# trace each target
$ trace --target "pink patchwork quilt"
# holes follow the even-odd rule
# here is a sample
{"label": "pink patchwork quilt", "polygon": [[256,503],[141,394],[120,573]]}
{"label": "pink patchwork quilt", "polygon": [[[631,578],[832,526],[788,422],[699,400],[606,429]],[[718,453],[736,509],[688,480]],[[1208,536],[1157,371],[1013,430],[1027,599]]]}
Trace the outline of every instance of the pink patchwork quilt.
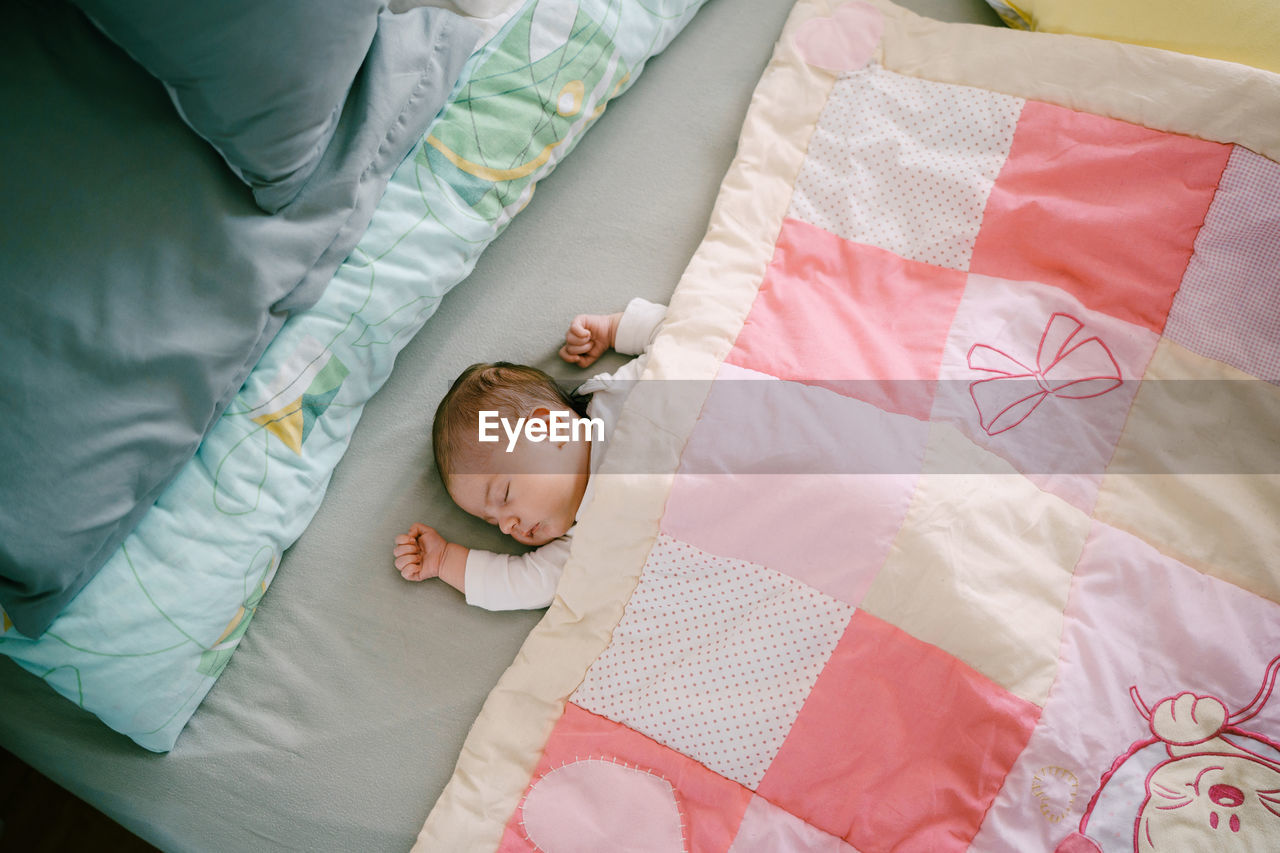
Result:
{"label": "pink patchwork quilt", "polygon": [[448,788],[423,828],[417,849],[476,851],[1109,851],[1280,851],[1280,554],[1280,77],[1240,66],[1089,39],[937,24],[884,2],[800,0],[759,85],[707,236],[680,283],[644,378],[628,400],[554,605],[484,708]]}

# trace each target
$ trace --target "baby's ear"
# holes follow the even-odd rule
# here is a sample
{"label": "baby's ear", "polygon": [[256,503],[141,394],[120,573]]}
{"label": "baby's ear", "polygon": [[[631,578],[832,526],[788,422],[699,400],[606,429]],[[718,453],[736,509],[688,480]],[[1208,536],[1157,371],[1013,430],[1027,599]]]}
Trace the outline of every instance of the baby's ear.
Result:
{"label": "baby's ear", "polygon": [[[552,423],[551,416],[553,411],[545,407],[539,407],[534,409],[529,416],[529,421],[542,421],[548,424],[549,429]],[[567,439],[555,440],[548,435],[547,442],[561,450],[571,442]]]}

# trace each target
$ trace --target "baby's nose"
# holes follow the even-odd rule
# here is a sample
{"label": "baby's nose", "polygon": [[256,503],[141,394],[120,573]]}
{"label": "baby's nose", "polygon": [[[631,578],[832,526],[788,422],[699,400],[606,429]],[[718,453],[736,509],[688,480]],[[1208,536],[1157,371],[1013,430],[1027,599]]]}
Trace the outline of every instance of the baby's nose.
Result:
{"label": "baby's nose", "polygon": [[514,529],[518,528],[519,519],[513,515],[508,515],[499,520],[499,528],[504,535],[510,535]]}
{"label": "baby's nose", "polygon": [[1210,787],[1209,797],[1211,801],[1220,806],[1231,807],[1238,807],[1244,803],[1244,794],[1240,789],[1232,785],[1220,784],[1215,784]]}

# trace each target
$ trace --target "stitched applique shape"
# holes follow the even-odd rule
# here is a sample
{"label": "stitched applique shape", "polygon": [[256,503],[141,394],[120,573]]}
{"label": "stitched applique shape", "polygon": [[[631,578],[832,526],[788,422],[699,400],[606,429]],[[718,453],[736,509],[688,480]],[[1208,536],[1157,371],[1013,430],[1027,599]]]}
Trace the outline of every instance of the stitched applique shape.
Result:
{"label": "stitched applique shape", "polygon": [[687,853],[684,819],[674,788],[667,780],[657,774],[606,758],[589,758],[576,761],[550,771],[532,785],[522,804],[522,820],[527,837],[538,850],[550,853],[592,853],[603,850],[624,850],[636,853]]}
{"label": "stitched applique shape", "polygon": [[987,435],[994,436],[1019,426],[1049,397],[1068,399],[1088,399],[1108,393],[1123,384],[1120,369],[1110,349],[1097,335],[1075,341],[1084,324],[1080,320],[1066,313],[1059,312],[1052,315],[1046,325],[1037,348],[1034,366],[1029,365],[1000,349],[976,342],[967,353],[967,362],[970,369],[995,375],[972,382],[969,389],[982,428]]}

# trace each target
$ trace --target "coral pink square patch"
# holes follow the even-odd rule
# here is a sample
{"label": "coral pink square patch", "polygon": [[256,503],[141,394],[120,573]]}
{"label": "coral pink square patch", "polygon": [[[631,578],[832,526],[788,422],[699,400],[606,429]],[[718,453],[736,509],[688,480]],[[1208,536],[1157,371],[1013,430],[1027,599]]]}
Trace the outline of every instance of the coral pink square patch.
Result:
{"label": "coral pink square patch", "polygon": [[569,704],[551,734],[524,799],[505,829],[499,851],[587,851],[602,850],[725,851],[732,844],[752,796],[750,791],[712,772],[689,758],[660,745],[626,727]]}
{"label": "coral pink square patch", "polygon": [[769,270],[727,362],[781,378],[827,387],[890,411],[927,420],[946,333],[964,288],[964,273],[905,259],[889,251],[844,240],[807,223],[789,219],[784,221]]}
{"label": "coral pink square patch", "polygon": [[1065,289],[1088,307],[1159,332],[1163,326],[1230,153],[1231,147],[1037,102],[1026,103],[1007,160],[990,194],[969,271],[1007,279],[1038,281]]}
{"label": "coral pink square patch", "polygon": [[944,851],[965,849],[1036,723],[1040,708],[1007,692],[955,658],[860,610],[854,617],[756,793],[830,834],[843,838],[864,853],[901,850]]}
{"label": "coral pink square patch", "polygon": [[749,560],[790,576],[841,601],[857,606],[883,563],[910,503],[928,439],[928,424],[903,415],[887,413],[867,403],[819,387],[776,379],[731,365],[723,366],[708,396],[673,483],[662,522],[663,532],[720,556]]}

